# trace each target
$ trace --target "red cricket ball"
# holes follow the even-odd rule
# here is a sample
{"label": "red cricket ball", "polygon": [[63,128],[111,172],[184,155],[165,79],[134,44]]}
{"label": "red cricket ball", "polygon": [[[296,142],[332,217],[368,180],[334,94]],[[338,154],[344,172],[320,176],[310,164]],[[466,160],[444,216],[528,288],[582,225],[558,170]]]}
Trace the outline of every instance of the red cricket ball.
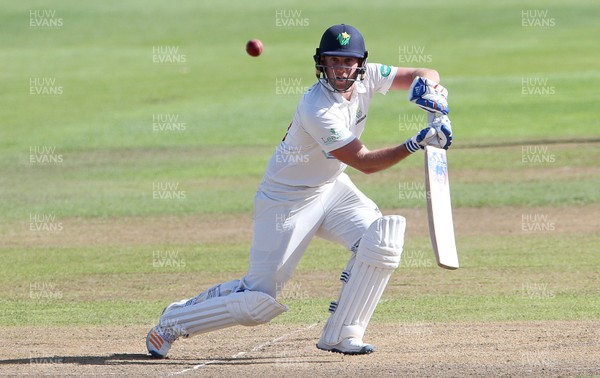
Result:
{"label": "red cricket ball", "polygon": [[262,42],[258,39],[252,39],[247,42],[246,47],[246,51],[250,56],[257,57],[263,52],[264,46]]}

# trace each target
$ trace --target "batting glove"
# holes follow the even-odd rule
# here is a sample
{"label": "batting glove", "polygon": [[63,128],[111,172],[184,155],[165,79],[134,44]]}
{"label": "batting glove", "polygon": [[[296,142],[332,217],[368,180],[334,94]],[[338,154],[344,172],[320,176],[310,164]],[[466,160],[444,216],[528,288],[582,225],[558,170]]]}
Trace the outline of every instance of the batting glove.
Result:
{"label": "batting glove", "polygon": [[440,84],[428,79],[417,76],[413,81],[409,89],[409,100],[417,104],[421,108],[431,113],[440,113],[444,115],[449,114],[448,100],[447,102],[448,90]]}
{"label": "batting glove", "polygon": [[430,114],[429,121],[428,125],[436,129],[439,146],[436,146],[447,150],[450,146],[453,138],[451,124],[450,119],[445,115],[435,115]]}
{"label": "batting glove", "polygon": [[413,153],[421,149],[428,145],[440,148],[447,149],[449,148],[452,142],[452,133],[450,121],[447,116],[438,116],[431,119],[428,126],[415,135],[408,139],[405,143],[406,147],[409,152]]}

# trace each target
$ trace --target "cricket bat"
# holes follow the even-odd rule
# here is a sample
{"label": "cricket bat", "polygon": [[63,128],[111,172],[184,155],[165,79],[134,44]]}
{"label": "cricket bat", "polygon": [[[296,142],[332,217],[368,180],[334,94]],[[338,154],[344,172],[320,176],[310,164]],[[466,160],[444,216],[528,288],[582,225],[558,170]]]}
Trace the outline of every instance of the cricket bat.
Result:
{"label": "cricket bat", "polygon": [[430,237],[438,266],[447,269],[457,269],[459,265],[455,239],[450,192],[446,150],[430,146],[425,146],[425,170],[426,192]]}

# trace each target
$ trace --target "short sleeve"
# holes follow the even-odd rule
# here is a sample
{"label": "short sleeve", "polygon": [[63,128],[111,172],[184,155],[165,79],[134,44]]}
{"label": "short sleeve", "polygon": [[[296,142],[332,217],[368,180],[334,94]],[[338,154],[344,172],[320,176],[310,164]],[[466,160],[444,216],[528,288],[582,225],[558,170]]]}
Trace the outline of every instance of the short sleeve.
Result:
{"label": "short sleeve", "polygon": [[384,94],[389,90],[392,84],[397,72],[397,67],[376,63],[368,63],[367,66],[367,71],[365,77],[366,85],[371,88],[375,91]]}
{"label": "short sleeve", "polygon": [[309,112],[310,115],[302,117],[302,125],[306,132],[309,133],[320,146],[322,150],[328,153],[344,146],[356,138],[354,134],[349,129],[345,127],[347,122],[344,119],[337,108],[320,109],[314,113]]}

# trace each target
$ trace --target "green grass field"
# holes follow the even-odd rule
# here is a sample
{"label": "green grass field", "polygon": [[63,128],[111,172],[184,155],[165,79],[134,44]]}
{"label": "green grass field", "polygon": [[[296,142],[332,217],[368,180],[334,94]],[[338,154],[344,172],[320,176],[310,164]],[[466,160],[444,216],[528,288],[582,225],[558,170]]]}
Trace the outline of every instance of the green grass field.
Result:
{"label": "green grass field", "polygon": [[[462,268],[454,273],[436,268],[426,230],[410,230],[403,266],[396,272],[373,321],[378,323],[540,320],[600,320],[600,263],[597,213],[600,200],[600,122],[594,113],[600,84],[599,53],[594,35],[600,4],[591,0],[561,1],[447,2],[334,1],[316,4],[286,2],[110,1],[86,2],[68,0],[6,2],[0,14],[2,42],[0,156],[0,326],[76,326],[151,325],[165,304],[245,273],[250,239],[247,228],[231,239],[196,242],[194,226],[184,230],[191,238],[160,240],[160,231],[146,242],[144,222],[175,223],[184,218],[206,226],[214,216],[219,227],[238,227],[232,219],[250,220],[253,197],[268,158],[284,134],[303,89],[314,84],[313,54],[324,28],[341,21],[358,27],[365,35],[370,61],[395,65],[426,66],[438,69],[448,90],[455,141],[449,155],[453,202],[457,214],[477,209],[478,219],[464,219],[489,231],[471,232],[467,225],[456,232]],[[286,300],[293,310],[274,321],[281,324],[303,324],[327,318],[327,303],[336,296],[338,274],[348,257],[339,246],[316,239],[300,266]],[[425,211],[425,200],[419,193],[423,180],[421,155],[381,173],[368,176],[348,170],[355,183],[386,212]],[[416,132],[422,113],[401,93],[392,92],[374,99],[363,140],[371,149],[400,143]],[[99,223],[142,234],[132,242],[93,233]],[[262,38],[266,51],[258,59],[247,56],[243,47],[249,38]],[[178,198],[156,198],[157,190]]]}

